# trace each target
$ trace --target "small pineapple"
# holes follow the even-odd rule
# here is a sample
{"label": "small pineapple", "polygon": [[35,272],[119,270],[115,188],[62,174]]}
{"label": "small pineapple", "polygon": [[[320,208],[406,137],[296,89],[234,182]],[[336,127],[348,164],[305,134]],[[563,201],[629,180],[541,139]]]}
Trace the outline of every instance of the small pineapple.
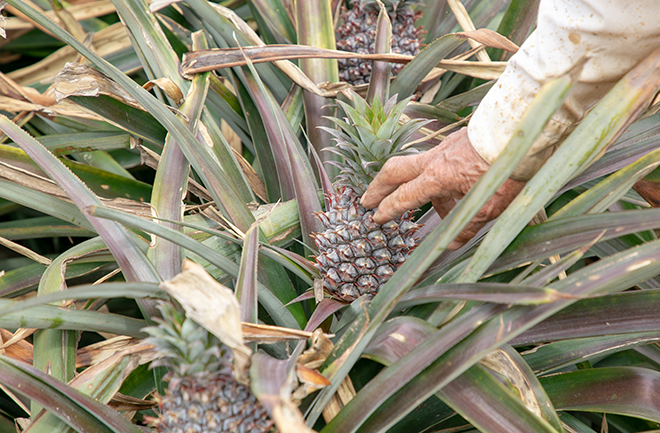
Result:
{"label": "small pineapple", "polygon": [[[340,17],[341,24],[336,30],[336,45],[338,50],[364,54],[373,54],[375,50],[376,25],[379,12],[379,7],[376,0],[350,0],[351,9],[344,8]],[[415,12],[411,6],[419,0],[383,0],[389,14],[392,25],[392,52],[397,54],[416,55],[420,52],[420,30],[414,24],[421,15],[421,11]],[[368,83],[371,75],[371,62],[355,59],[339,59],[339,79],[355,86]],[[405,65],[401,64],[392,64],[391,69],[392,76],[396,75]]]}
{"label": "small pineapple", "polygon": [[337,179],[338,189],[327,196],[329,204],[325,212],[318,214],[325,231],[313,235],[319,251],[316,266],[322,275],[324,287],[331,295],[350,302],[365,294],[370,300],[406,259],[417,244],[416,230],[420,227],[411,220],[412,214],[408,213],[383,225],[376,224],[373,220],[374,210],[368,210],[360,204],[359,199],[387,159],[407,152],[403,148],[413,134],[427,122],[418,118],[400,126],[399,121],[409,99],[396,104],[396,95],[383,105],[377,96],[371,106],[353,91],[353,107],[338,100],[348,117],[346,121],[330,117],[340,130],[325,128],[336,139],[336,147],[328,149],[341,156],[344,163],[332,163],[342,170]]}
{"label": "small pineapple", "polygon": [[232,351],[207,330],[177,311],[172,304],[161,303],[160,308],[164,319],[156,319],[160,325],[146,328],[151,342],[164,357],[154,362],[153,366],[167,366],[170,370],[164,378],[170,383],[165,396],[158,397],[160,416],[151,420],[159,433],[262,433],[271,431],[273,424],[266,411],[252,393],[249,387],[238,383],[234,378],[232,370]]}

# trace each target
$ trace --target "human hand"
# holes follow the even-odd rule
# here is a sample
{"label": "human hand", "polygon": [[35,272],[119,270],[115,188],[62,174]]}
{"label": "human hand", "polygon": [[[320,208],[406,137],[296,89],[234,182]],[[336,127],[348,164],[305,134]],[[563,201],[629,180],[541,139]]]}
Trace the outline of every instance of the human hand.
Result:
{"label": "human hand", "polygon": [[[457,199],[462,198],[490,166],[473,148],[468,138],[466,127],[446,137],[442,143],[427,152],[416,155],[394,157],[386,162],[361,199],[362,205],[368,208],[379,207],[373,218],[375,222],[382,224],[397,217],[406,211],[416,208],[430,201],[442,219],[454,208]],[[457,249],[470,239],[488,222],[500,215],[523,188],[524,182],[508,179],[450,245],[448,249]]]}

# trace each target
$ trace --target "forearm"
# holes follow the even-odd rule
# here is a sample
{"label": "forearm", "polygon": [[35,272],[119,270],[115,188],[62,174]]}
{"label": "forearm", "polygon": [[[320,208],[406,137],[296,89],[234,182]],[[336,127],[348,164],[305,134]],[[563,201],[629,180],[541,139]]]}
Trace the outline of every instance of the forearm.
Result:
{"label": "forearm", "polygon": [[529,180],[592,106],[628,71],[660,45],[660,5],[652,0],[629,2],[610,0],[541,0],[537,28],[510,61],[504,73],[477,109],[468,127],[469,138],[476,151],[491,164],[506,146],[529,104],[544,83],[568,71],[585,56],[589,56],[578,82],[559,111],[554,115],[523,161],[516,169],[512,177],[519,180]]}

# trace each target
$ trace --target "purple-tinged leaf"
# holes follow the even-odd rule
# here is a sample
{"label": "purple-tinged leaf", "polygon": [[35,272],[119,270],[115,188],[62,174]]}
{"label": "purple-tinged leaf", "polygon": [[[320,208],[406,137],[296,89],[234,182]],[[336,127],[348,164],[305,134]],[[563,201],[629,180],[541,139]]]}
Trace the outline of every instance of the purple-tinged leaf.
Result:
{"label": "purple-tinged leaf", "polygon": [[310,149],[315,165],[316,170],[320,179],[322,189],[324,198],[325,209],[329,209],[330,205],[329,202],[328,195],[334,191],[332,183],[325,166],[324,166],[322,161],[317,152],[311,147]]}
{"label": "purple-tinged leaf", "polygon": [[[336,49],[334,24],[330,2],[326,0],[307,0],[295,2],[296,22],[298,44],[308,46],[330,49]],[[307,136],[312,145],[323,161],[333,160],[333,154],[328,152],[322,152],[323,148],[333,147],[332,136],[320,127],[332,127],[332,123],[326,116],[333,116],[335,111],[334,101],[306,90],[303,92]],[[337,61],[333,59],[302,59],[298,62],[302,71],[313,83],[334,83],[339,82]]]}
{"label": "purple-tinged leaf", "polygon": [[385,365],[391,365],[405,355],[413,348],[420,344],[433,334],[437,329],[427,322],[418,318],[405,316],[401,316],[389,320],[383,323],[374,337],[367,346],[364,351],[364,356],[375,361]]}
{"label": "purple-tinged leaf", "polygon": [[336,312],[347,306],[346,304],[330,298],[324,298],[321,302],[316,305],[316,307],[305,328],[305,330],[311,332],[318,328],[326,319]]}
{"label": "purple-tinged leaf", "polygon": [[248,85],[263,121],[276,158],[276,163],[280,180],[288,178],[291,183],[289,187],[294,189],[284,192],[290,194],[287,199],[295,197],[297,202],[304,244],[311,245],[310,233],[321,231],[322,226],[315,213],[321,211],[317,192],[316,183],[301,147],[280,107],[275,102],[259,78],[252,64],[248,63],[253,75],[245,73]]}
{"label": "purple-tinged leaf", "polygon": [[619,352],[660,341],[660,333],[656,331],[649,331],[592,337],[571,339],[545,344],[522,353],[527,364],[539,375],[546,374],[553,370],[596,358],[601,358]]}
{"label": "purple-tinged leaf", "polygon": [[633,163],[648,153],[658,148],[660,144],[660,139],[658,135],[660,128],[658,121],[660,113],[634,122],[628,129],[603,157],[594,163],[578,177],[565,185],[558,193],[562,193],[584,183],[598,178],[623,168]]}
{"label": "purple-tinged leaf", "polygon": [[415,305],[438,302],[446,300],[467,300],[510,305],[536,305],[553,302],[563,299],[570,299],[574,297],[557,291],[553,289],[519,285],[520,286],[502,283],[449,283],[425,287],[411,291],[402,297],[396,309],[405,309]]}
{"label": "purple-tinged leaf", "polygon": [[[376,330],[387,317],[403,295],[407,292],[481,208],[501,184],[506,180],[541,130],[538,118],[548,119],[561,103],[573,84],[574,80],[569,73],[546,84],[530,107],[519,127],[522,134],[516,133],[505,150],[493,164],[488,172],[482,176],[466,196],[420,245],[381,289],[368,306],[366,314],[359,316],[340,339],[326,362],[327,366],[323,371],[331,381],[331,385],[322,390],[308,417],[308,422],[313,423],[356,361]],[[369,395],[377,401],[386,394],[390,395],[397,385],[387,390],[380,389],[378,393]],[[343,426],[343,432],[355,431],[360,425],[352,424]],[[352,410],[360,412],[366,417],[371,413],[363,407],[357,409],[357,403]],[[425,359],[419,369],[411,374],[413,376],[430,363],[431,359]],[[390,415],[397,416],[401,411],[393,411]],[[467,335],[453,335],[460,340]],[[413,378],[409,376],[401,385]],[[449,348],[441,345],[443,351]],[[467,330],[460,329],[459,334]],[[494,309],[492,315],[499,310]]]}
{"label": "purple-tinged leaf", "polygon": [[[377,97],[382,102],[389,100],[389,94],[391,67],[389,62],[373,61],[372,68],[368,86],[366,99],[370,106]],[[378,16],[376,24],[375,47],[373,52],[381,54],[388,54],[391,52],[392,26],[387,10],[383,4],[379,3],[380,10]]]}
{"label": "purple-tinged leaf", "polygon": [[[4,116],[0,116],[0,128],[10,137],[66,192],[69,197],[81,210],[89,206],[103,206],[100,200],[71,172],[52,154],[20,128]],[[142,252],[124,227],[117,223],[88,216],[90,222],[94,228],[101,236],[115,258],[128,281],[159,282],[160,278],[153,266]],[[141,301],[141,305],[147,318],[157,315],[157,311],[152,303]]]}
{"label": "purple-tinged leaf", "polygon": [[660,423],[660,372],[644,368],[630,367],[608,367],[604,368],[587,369],[548,376],[540,379],[557,409],[619,414],[641,418]]}
{"label": "purple-tinged leaf", "polygon": [[[516,306],[504,311],[486,310],[496,307],[487,304],[474,309],[451,322],[386,370],[380,373],[388,378],[387,386],[377,387],[369,384],[359,393],[367,399],[356,397],[342,410],[353,415],[349,418],[353,424],[342,426],[347,433],[362,424],[360,428],[378,431],[392,425],[424,400],[448,383],[488,353],[576,301],[569,299],[539,306]],[[583,296],[599,292],[623,290],[660,272],[660,241],[655,241],[602,260],[582,269],[555,283],[551,287],[576,296]],[[492,318],[484,321],[467,319],[469,324],[478,328],[469,337],[456,340],[456,331],[464,332],[460,325],[470,313],[477,315],[484,314]],[[427,365],[430,360],[433,368],[418,368]],[[403,362],[406,358],[416,360]]]}
{"label": "purple-tinged leaf", "polygon": [[314,299],[314,295],[313,290],[311,290],[311,289],[298,296],[285,305],[287,306],[296,303],[301,302],[305,300]]}
{"label": "purple-tinged leaf", "polygon": [[75,429],[81,432],[90,432],[139,433],[139,430],[118,412],[103,404],[102,404],[31,366],[3,356],[0,360],[0,377],[3,385],[33,400],[37,401],[52,413]]}
{"label": "purple-tinged leaf", "polygon": [[[491,372],[476,364],[435,394],[483,432],[522,433],[533,432],[554,432],[561,431],[551,427],[547,422],[534,415],[521,401],[519,396],[503,386],[501,382],[493,377]],[[411,317],[398,317],[383,324],[378,333],[364,351],[366,357],[387,365],[394,363],[433,334],[437,329],[427,322]],[[554,411],[544,411],[546,416],[552,419]],[[538,408],[537,416],[542,409]],[[555,418],[555,424],[559,425]]]}
{"label": "purple-tinged leaf", "polygon": [[592,244],[583,247],[563,257],[558,261],[549,265],[532,275],[521,281],[521,284],[529,285],[537,287],[543,287],[548,284],[560,274],[568,269],[579,260],[580,260],[593,244],[601,238],[596,238]]}
{"label": "purple-tinged leaf", "polygon": [[590,243],[601,235],[600,241],[612,239],[628,234],[651,229],[660,228],[660,209],[643,209],[645,210],[626,211],[564,218],[525,228],[488,270],[489,274],[511,269],[523,263],[544,259],[550,256],[564,253],[581,247]]}
{"label": "purple-tinged leaf", "polygon": [[628,192],[635,183],[660,165],[660,149],[653,151],[608,177],[576,198],[553,214],[549,220],[553,220],[566,217],[575,216],[586,213],[594,214],[606,211],[608,209]]}
{"label": "purple-tinged leaf", "polygon": [[244,322],[257,323],[258,301],[257,260],[258,262],[259,244],[258,240],[259,232],[259,225],[255,222],[245,234],[241,259],[241,263],[235,289],[236,296],[241,306],[241,320]]}
{"label": "purple-tinged leaf", "polygon": [[296,370],[296,362],[305,345],[300,343],[291,358],[287,360],[280,360],[261,353],[253,355],[250,370],[251,388],[253,392],[269,413],[271,417],[276,423],[279,431],[295,433],[313,433],[312,429],[306,426],[302,414],[291,398],[292,387],[298,382],[295,376]]}
{"label": "purple-tinged leaf", "polygon": [[294,272],[303,279],[310,284],[314,284],[311,278],[315,278],[319,276],[318,269],[314,266],[313,262],[291,251],[275,246],[266,246],[266,250],[271,250],[283,257],[288,261],[294,264],[304,272],[304,275],[299,272],[297,272],[289,266],[287,267],[290,271]]}
{"label": "purple-tinged leaf", "polygon": [[577,338],[651,331],[660,332],[660,320],[658,320],[658,311],[660,311],[660,290],[644,290],[602,296],[580,300],[511,340],[511,344],[518,345],[538,344],[544,342]]}
{"label": "purple-tinged leaf", "polygon": [[[504,311],[506,307],[499,305],[489,305],[479,308],[474,308],[448,324],[441,330],[437,331],[387,369],[383,370],[376,378],[363,387],[358,395],[347,405],[342,410],[340,415],[336,417],[323,429],[321,433],[340,432],[344,433],[355,432],[359,428],[364,428],[366,419],[376,410],[385,407],[384,402],[398,390],[405,386],[418,373],[423,371],[439,357],[473,332],[476,323],[480,323]],[[415,397],[415,406],[420,403],[419,399]],[[391,407],[387,410],[392,411]]]}
{"label": "purple-tinged leaf", "polygon": [[[158,167],[154,181],[151,201],[152,209],[157,217],[172,220],[182,220],[184,211],[183,197],[187,190],[188,178],[190,170],[190,165],[181,149],[170,134],[168,134]],[[169,280],[181,272],[181,266],[184,256],[183,251],[179,245],[156,237],[147,254],[163,279]],[[180,107],[181,117],[187,120],[188,128],[194,132],[197,128],[209,87],[208,74],[196,74],[184,102]],[[199,46],[205,49],[207,45],[202,32],[195,32],[193,36],[193,46]],[[172,223],[160,222],[175,230],[180,230],[180,226]]]}

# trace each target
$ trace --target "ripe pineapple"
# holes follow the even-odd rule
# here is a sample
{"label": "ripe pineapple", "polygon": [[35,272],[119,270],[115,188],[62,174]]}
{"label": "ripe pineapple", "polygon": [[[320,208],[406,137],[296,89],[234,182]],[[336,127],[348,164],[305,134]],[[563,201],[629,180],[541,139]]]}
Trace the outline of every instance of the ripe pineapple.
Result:
{"label": "ripe pineapple", "polygon": [[159,433],[261,433],[271,431],[273,425],[265,410],[252,393],[249,387],[236,382],[232,370],[232,351],[204,328],[180,313],[170,304],[162,303],[160,307],[164,319],[156,319],[160,324],[146,329],[150,336],[150,340],[164,357],[154,362],[154,366],[160,365],[168,367],[171,371],[164,377],[170,383],[165,396],[158,398],[161,415],[151,420]]}
{"label": "ripe pineapple", "polygon": [[[350,0],[351,9],[344,8],[340,17],[341,24],[336,31],[336,45],[338,50],[365,54],[373,54],[375,50],[376,25],[379,12],[379,7],[376,0]],[[421,15],[421,11],[414,12],[411,5],[419,2],[419,0],[383,0],[389,14],[392,25],[392,52],[397,54],[418,55],[420,48],[420,29],[415,27],[415,23]],[[371,75],[371,62],[367,62],[357,59],[339,59],[339,79],[355,86],[368,83]],[[405,66],[401,64],[392,64],[390,70],[393,77]]]}
{"label": "ripe pineapple", "polygon": [[333,163],[342,170],[337,180],[338,189],[328,195],[329,205],[325,212],[318,214],[325,231],[313,235],[319,251],[316,266],[322,275],[324,288],[332,295],[347,301],[352,301],[363,295],[371,299],[406,259],[417,244],[416,230],[420,227],[411,220],[412,214],[408,213],[381,226],[373,221],[374,210],[368,210],[360,204],[359,199],[382,166],[390,157],[407,153],[402,148],[416,131],[428,122],[418,118],[400,126],[398,122],[409,99],[396,104],[396,95],[383,105],[377,96],[370,107],[359,95],[353,93],[353,107],[338,100],[348,117],[344,120],[330,118],[341,130],[323,128],[335,137],[336,147],[328,149],[344,158],[345,163]]}

